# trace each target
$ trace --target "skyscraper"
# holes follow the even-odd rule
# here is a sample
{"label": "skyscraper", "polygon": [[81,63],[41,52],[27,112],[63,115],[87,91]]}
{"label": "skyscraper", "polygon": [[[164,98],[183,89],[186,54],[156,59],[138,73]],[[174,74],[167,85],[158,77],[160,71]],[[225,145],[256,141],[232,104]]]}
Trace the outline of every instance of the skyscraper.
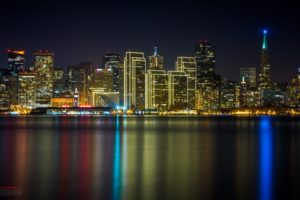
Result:
{"label": "skyscraper", "polygon": [[52,106],[51,105],[51,99],[53,95],[53,74],[54,58],[54,54],[47,51],[42,51],[34,53],[34,69],[35,67],[37,85],[36,90],[36,100],[37,106],[42,107]]}
{"label": "skyscraper", "polygon": [[19,72],[18,79],[18,104],[23,107],[30,109],[32,109],[36,107],[36,88],[37,84],[36,79],[36,73],[34,72]]}
{"label": "skyscraper", "polygon": [[168,105],[170,109],[177,110],[187,109],[188,107],[188,76],[185,72],[181,71],[168,71],[168,87],[169,91],[168,96]]}
{"label": "skyscraper", "polygon": [[113,74],[113,91],[115,92],[119,92],[120,84],[120,78],[119,67],[121,60],[120,55],[115,53],[107,53],[104,55],[103,62],[104,68],[108,68],[108,69],[112,70]]}
{"label": "skyscraper", "polygon": [[114,91],[114,86],[113,82],[114,76],[114,72],[112,68],[105,68],[103,69],[96,69],[94,73],[94,78],[93,85],[94,86],[90,88],[91,97],[90,95],[90,105],[94,106],[109,107],[115,107],[119,106],[119,91]]}
{"label": "skyscraper", "polygon": [[18,102],[13,102],[17,100],[15,99],[14,98],[16,95],[15,91],[12,89],[16,88],[16,77],[12,75],[12,74],[11,70],[7,69],[0,69],[0,110],[6,110],[10,109],[10,106],[15,103],[15,104]]}
{"label": "skyscraper", "polygon": [[265,28],[263,31],[263,40],[261,52],[261,57],[260,70],[258,82],[258,90],[260,91],[261,95],[261,105],[264,106],[269,106],[273,104],[274,91],[272,89],[271,74],[270,69],[269,58],[269,54],[267,40],[267,36],[268,32]]}
{"label": "skyscraper", "polygon": [[75,93],[76,88],[78,90],[79,100],[79,105],[89,105],[89,99],[91,98],[90,89],[91,85],[92,87],[93,80],[94,68],[92,64],[93,63],[82,63],[77,65],[73,65],[68,67],[68,84],[69,90],[72,96],[76,95],[75,94]]}
{"label": "skyscraper", "polygon": [[24,69],[25,55],[25,51],[7,50],[8,56],[8,68],[13,72],[11,73],[15,76],[17,76],[19,71],[23,71]]}
{"label": "skyscraper", "polygon": [[160,111],[164,111],[168,109],[168,75],[165,70],[148,70],[146,76],[146,84],[145,93],[146,91],[145,98],[145,108],[148,109],[156,109]]}
{"label": "skyscraper", "polygon": [[252,67],[248,67],[250,68],[240,68],[240,82],[245,82],[245,83],[248,87],[252,88],[256,87],[256,68]]}
{"label": "skyscraper", "polygon": [[66,89],[66,84],[65,73],[63,69],[64,68],[54,68],[53,83],[53,97],[63,97],[66,93],[67,87]]}
{"label": "skyscraper", "polygon": [[212,43],[205,40],[204,41],[202,40],[197,43],[195,47],[195,58],[197,66],[197,88],[199,88],[199,87],[207,82],[212,82],[214,78],[215,74],[215,66],[216,62],[215,55],[215,47]]}
{"label": "skyscraper", "polygon": [[18,102],[18,93],[19,95],[18,88],[18,75],[20,71],[24,71],[25,70],[24,66],[25,58],[25,51],[21,50],[7,50],[8,56],[8,68],[11,72],[12,76],[16,77],[11,79],[11,80],[16,82],[12,84],[16,86],[11,88],[11,89],[14,95],[13,95],[11,104],[17,104]]}
{"label": "skyscraper", "polygon": [[220,105],[220,76],[215,73],[215,66],[216,62],[215,53],[215,47],[212,43],[205,40],[206,41],[200,41],[196,44],[195,51],[195,58],[197,65],[197,89],[196,96],[197,96],[196,105],[197,109],[204,110],[215,110],[219,109]]}
{"label": "skyscraper", "polygon": [[145,101],[145,82],[146,64],[146,60],[144,56],[144,53],[140,52],[133,52],[129,51],[128,53],[127,51],[124,60],[124,73],[123,71],[124,77],[124,105],[127,109],[131,109],[140,110],[144,109],[145,104],[144,99]]}
{"label": "skyscraper", "polygon": [[196,82],[196,76],[197,74],[196,69],[196,65],[195,58],[193,57],[177,57],[176,66],[176,70],[185,72],[188,76],[188,108],[191,109],[195,109],[195,100]]}
{"label": "skyscraper", "polygon": [[149,56],[149,70],[162,70],[163,68],[164,61],[163,57],[158,54],[158,47],[154,47],[154,54],[151,56]]}

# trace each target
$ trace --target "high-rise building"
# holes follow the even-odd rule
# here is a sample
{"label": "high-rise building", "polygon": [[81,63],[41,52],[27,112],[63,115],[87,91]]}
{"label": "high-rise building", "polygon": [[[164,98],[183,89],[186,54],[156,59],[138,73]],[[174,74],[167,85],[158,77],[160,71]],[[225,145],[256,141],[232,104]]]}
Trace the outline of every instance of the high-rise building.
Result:
{"label": "high-rise building", "polygon": [[215,47],[212,43],[205,40],[204,41],[200,41],[196,44],[195,49],[195,58],[197,66],[197,88],[200,88],[200,86],[208,82],[213,82],[215,74],[215,66],[216,62],[215,55]]}
{"label": "high-rise building", "polygon": [[149,56],[149,70],[163,70],[164,61],[163,57],[158,54],[158,47],[154,47],[154,54],[151,56]]}
{"label": "high-rise building", "polygon": [[11,70],[7,69],[0,69],[0,110],[9,110],[11,105],[17,103],[16,100],[16,94],[14,90],[16,87],[16,77],[12,74]]}
{"label": "high-rise building", "polygon": [[245,82],[245,84],[246,84],[251,88],[257,87],[256,86],[256,68],[252,67],[248,67],[250,68],[240,68],[240,82]]}
{"label": "high-rise building", "polygon": [[124,60],[124,106],[128,109],[140,110],[144,109],[145,104],[144,99],[145,101],[145,82],[146,64],[146,60],[144,56],[144,53],[140,52],[133,52],[129,51],[128,53],[127,51]]}
{"label": "high-rise building", "polygon": [[54,54],[47,51],[42,51],[34,53],[34,67],[36,74],[36,80],[37,84],[36,91],[36,103],[38,107],[46,107],[51,106],[51,99],[53,96],[53,76],[54,58]]}
{"label": "high-rise building", "polygon": [[145,79],[146,84],[145,89],[146,94],[145,95],[145,108],[148,109],[156,109],[160,111],[164,111],[168,109],[168,75],[165,70],[148,70],[146,76],[146,81]]}
{"label": "high-rise building", "polygon": [[109,92],[113,92],[114,90],[113,80],[114,78],[114,73],[112,69],[110,68],[106,68],[102,69],[98,68],[99,69],[95,69],[94,74],[93,87],[96,88],[102,88],[104,91]]}
{"label": "high-rise building", "polygon": [[235,108],[238,106],[237,103],[237,82],[233,81],[231,81],[223,79],[221,82],[220,97],[220,108],[223,109],[228,109]]}
{"label": "high-rise building", "polygon": [[65,95],[66,95],[67,88],[66,85],[65,73],[63,69],[64,68],[54,68],[53,81],[53,97],[57,98],[62,97]]}
{"label": "high-rise building", "polygon": [[17,104],[18,102],[18,93],[19,95],[18,88],[18,73],[25,70],[24,64],[25,60],[25,51],[21,50],[7,50],[8,58],[8,69],[11,70],[12,75],[16,78],[12,78],[12,81],[16,81],[16,82],[12,84],[16,86],[12,88],[11,88],[14,95],[13,94],[12,104]]}
{"label": "high-rise building", "polygon": [[273,101],[274,95],[273,87],[271,79],[271,70],[269,62],[269,54],[267,40],[267,36],[268,32],[265,28],[263,31],[263,40],[261,52],[261,56],[260,71],[258,81],[258,89],[261,93],[261,105],[264,106],[268,106],[273,105]]}
{"label": "high-rise building", "polygon": [[36,78],[36,73],[34,72],[19,72],[18,79],[18,105],[25,108],[32,109],[36,107],[36,89],[37,85]]}
{"label": "high-rise building", "polygon": [[287,105],[291,107],[300,107],[300,68],[298,68],[298,72],[296,77],[292,79],[290,83],[287,88],[287,97],[288,97],[287,101]]}
{"label": "high-rise building", "polygon": [[188,76],[188,108],[191,109],[195,109],[195,100],[196,82],[196,75],[197,75],[195,58],[193,57],[177,57],[176,66],[176,70],[185,72]]}
{"label": "high-rise building", "polygon": [[215,46],[211,42],[205,41],[200,41],[196,44],[195,51],[195,58],[197,66],[197,84],[196,101],[196,105],[197,109],[202,110],[216,110],[220,108],[220,76],[215,73],[215,66],[216,62],[215,53]]}
{"label": "high-rise building", "polygon": [[178,110],[187,109],[188,107],[188,76],[185,72],[181,71],[168,71],[168,87],[169,91],[168,96],[168,107],[173,110]]}
{"label": "high-rise building", "polygon": [[90,90],[91,96],[90,103],[92,106],[99,107],[115,107],[119,106],[119,91],[114,91],[114,72],[112,68],[106,68],[102,69],[96,69],[94,73],[94,79],[93,86]]}
{"label": "high-rise building", "polygon": [[108,68],[108,69],[112,70],[113,74],[113,92],[119,92],[120,83],[120,79],[119,66],[121,62],[121,59],[119,54],[113,53],[108,53],[104,55],[103,62],[104,68]]}
{"label": "high-rise building", "polygon": [[19,71],[24,71],[25,67],[24,69],[25,55],[25,51],[21,50],[22,51],[11,50],[7,50],[8,56],[8,68],[13,72],[11,73],[15,76],[17,76]]}
{"label": "high-rise building", "polygon": [[79,105],[89,105],[89,99],[91,98],[90,89],[92,85],[93,81],[94,68],[92,64],[93,63],[81,63],[81,64],[69,66],[68,69],[68,87],[71,94],[74,98],[75,91],[76,89],[78,90],[79,100]]}

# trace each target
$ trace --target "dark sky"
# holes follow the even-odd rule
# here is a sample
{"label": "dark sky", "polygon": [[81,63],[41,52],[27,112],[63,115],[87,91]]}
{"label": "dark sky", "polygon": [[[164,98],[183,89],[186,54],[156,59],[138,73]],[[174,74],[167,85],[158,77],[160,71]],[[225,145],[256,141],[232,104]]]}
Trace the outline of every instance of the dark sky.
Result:
{"label": "dark sky", "polygon": [[5,50],[9,48],[14,49],[25,49],[27,53],[26,60],[26,67],[32,63],[32,52],[42,49],[47,49],[55,53],[56,66],[65,68],[69,65],[79,63],[83,61],[91,61],[97,66],[101,65],[102,57],[105,52],[114,52],[119,53],[123,56],[126,50],[144,51],[148,57],[152,52],[154,46],[159,46],[160,54],[165,57],[166,69],[174,69],[175,57],[181,55],[188,56],[193,55],[194,46],[197,41],[204,39],[209,40],[216,45],[217,64],[216,69],[222,76],[230,79],[237,80],[239,76],[239,68],[246,66],[259,66],[261,42],[261,31],[266,25],[270,31],[269,41],[270,61],[274,81],[289,81],[295,74],[297,69],[300,65],[300,17],[299,6],[288,1],[277,2],[271,1],[225,1],[192,1],[188,0],[180,1],[108,1],[104,2],[100,1],[63,2],[45,0],[37,2],[9,0],[5,3],[1,2],[0,11],[0,68],[6,67],[7,57]]}

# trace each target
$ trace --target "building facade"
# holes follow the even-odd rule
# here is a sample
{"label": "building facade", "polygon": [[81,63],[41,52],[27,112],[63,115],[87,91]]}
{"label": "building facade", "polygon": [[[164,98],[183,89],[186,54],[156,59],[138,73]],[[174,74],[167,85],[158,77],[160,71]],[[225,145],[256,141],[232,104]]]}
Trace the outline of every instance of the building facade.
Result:
{"label": "building facade", "polygon": [[165,70],[148,70],[146,75],[145,96],[145,109],[155,109],[160,111],[164,111],[168,109],[168,91],[169,93],[168,86],[168,75]]}
{"label": "building facade", "polygon": [[51,106],[51,99],[53,96],[53,76],[54,58],[54,54],[47,51],[42,51],[34,53],[34,69],[36,73],[36,82],[38,83],[36,89],[36,103],[38,107],[46,107]]}
{"label": "building facade", "polygon": [[139,110],[143,110],[145,106],[145,82],[146,64],[146,60],[144,56],[144,53],[140,52],[126,52],[126,54],[124,60],[124,69],[123,73],[124,77],[124,83],[123,87],[124,93],[124,106],[128,109]]}

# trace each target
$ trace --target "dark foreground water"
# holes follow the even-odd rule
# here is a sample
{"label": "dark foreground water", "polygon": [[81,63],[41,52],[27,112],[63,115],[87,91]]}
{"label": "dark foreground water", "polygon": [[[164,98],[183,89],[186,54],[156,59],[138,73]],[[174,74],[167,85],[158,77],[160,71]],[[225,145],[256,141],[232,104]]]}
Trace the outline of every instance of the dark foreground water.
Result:
{"label": "dark foreground water", "polygon": [[0,118],[0,190],[6,190],[5,186],[12,186],[22,190],[22,195],[15,198],[30,199],[67,199],[71,198],[80,199],[180,199],[184,200],[195,199],[261,199],[265,200],[278,199],[300,199],[300,121],[296,118],[272,118],[268,117],[252,118],[229,118],[163,117],[118,117],[107,118],[101,117],[18,117]]}

